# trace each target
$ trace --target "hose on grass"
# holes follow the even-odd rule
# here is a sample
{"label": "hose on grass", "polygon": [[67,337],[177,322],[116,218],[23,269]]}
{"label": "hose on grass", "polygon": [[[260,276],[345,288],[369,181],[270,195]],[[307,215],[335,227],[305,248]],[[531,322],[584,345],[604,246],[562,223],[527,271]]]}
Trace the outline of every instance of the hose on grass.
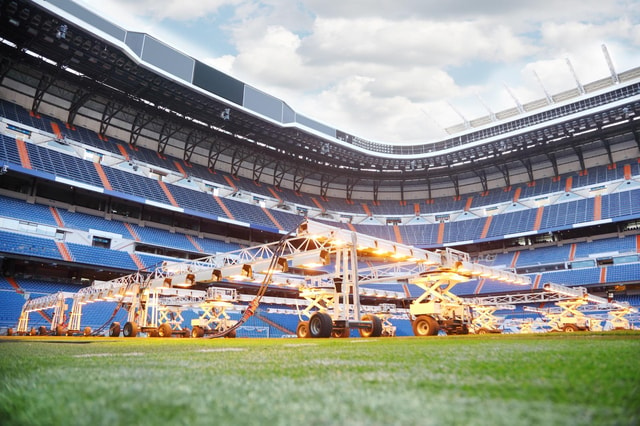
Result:
{"label": "hose on grass", "polygon": [[244,311],[240,319],[232,326],[228,328],[208,335],[208,338],[216,338],[223,337],[236,330],[240,327],[253,316],[258,308],[263,297],[265,295],[271,281],[273,273],[286,246],[286,241],[293,236],[298,227],[297,227],[282,236],[274,250],[267,272],[266,272],[255,297],[249,303],[247,307]]}

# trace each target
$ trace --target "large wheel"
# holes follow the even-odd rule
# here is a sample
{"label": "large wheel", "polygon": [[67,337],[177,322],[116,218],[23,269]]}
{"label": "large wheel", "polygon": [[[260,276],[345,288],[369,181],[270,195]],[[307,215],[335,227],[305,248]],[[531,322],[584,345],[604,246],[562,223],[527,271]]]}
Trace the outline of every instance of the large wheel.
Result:
{"label": "large wheel", "polygon": [[66,335],[66,331],[64,327],[62,325],[58,325],[57,327],[56,325],[55,335],[58,336],[62,336]]}
{"label": "large wheel", "polygon": [[8,328],[7,331],[7,336],[13,336],[14,332],[12,328]]}
{"label": "large wheel", "polygon": [[296,334],[298,338],[309,338],[309,323],[306,321],[300,321],[297,327]]}
{"label": "large wheel", "polygon": [[172,331],[171,327],[169,323],[162,323],[158,328],[158,336],[161,337],[171,337],[172,333]]}
{"label": "large wheel", "polygon": [[335,338],[349,338],[350,336],[350,330],[347,326],[343,328],[333,328],[331,336]]}
{"label": "large wheel", "polygon": [[182,329],[182,336],[183,338],[187,338],[191,337],[191,330],[187,327],[186,327]]}
{"label": "large wheel", "polygon": [[121,329],[120,324],[119,322],[113,322],[110,327],[109,330],[109,337],[119,337]]}
{"label": "large wheel", "polygon": [[38,335],[43,336],[44,336],[49,334],[47,328],[44,326],[40,326],[38,329]]}
{"label": "large wheel", "polygon": [[362,321],[371,321],[371,326],[364,328],[362,328],[359,330],[361,337],[365,338],[372,337],[381,337],[383,329],[382,319],[375,315],[367,314],[362,317]]}
{"label": "large wheel", "polygon": [[87,326],[86,326],[83,331],[83,335],[86,337],[87,336],[91,336],[92,331],[91,327]]}
{"label": "large wheel", "polygon": [[223,337],[228,338],[236,338],[236,336],[237,334],[235,329],[230,331]]}
{"label": "large wheel", "polygon": [[478,330],[476,334],[481,335],[489,334],[489,330],[486,328],[482,328],[478,329]]}
{"label": "large wheel", "polygon": [[194,338],[200,338],[204,336],[204,330],[202,327],[198,326],[194,326],[191,333],[191,337]]}
{"label": "large wheel", "polygon": [[567,324],[563,327],[563,331],[566,332],[574,332],[578,331],[578,327],[576,325],[572,324]]}
{"label": "large wheel", "polygon": [[36,329],[32,327],[29,332],[30,337],[31,336],[33,336],[37,335],[37,333]]}
{"label": "large wheel", "polygon": [[330,337],[332,333],[333,323],[331,317],[327,313],[317,312],[312,315],[309,321],[309,333],[310,337],[315,338],[326,338]]}
{"label": "large wheel", "polygon": [[138,326],[136,323],[130,322],[126,322],[123,328],[123,336],[126,337],[136,337],[138,332]]}
{"label": "large wheel", "polygon": [[439,327],[435,319],[427,315],[421,315],[416,318],[413,322],[412,326],[413,330],[415,336],[421,336],[419,337],[437,335]]}

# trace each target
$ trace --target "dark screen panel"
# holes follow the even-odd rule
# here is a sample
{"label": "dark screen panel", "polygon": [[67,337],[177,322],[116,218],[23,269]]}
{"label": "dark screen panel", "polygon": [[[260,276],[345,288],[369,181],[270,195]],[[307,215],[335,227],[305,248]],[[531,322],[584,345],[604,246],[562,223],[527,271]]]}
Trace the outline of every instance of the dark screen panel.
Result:
{"label": "dark screen panel", "polygon": [[282,122],[285,123],[291,123],[295,121],[295,112],[290,106],[285,103],[283,105],[283,113]]}
{"label": "dark screen panel", "polygon": [[131,32],[127,32],[125,42],[130,49],[140,57],[142,57],[142,51],[144,40],[144,34],[142,33]]}
{"label": "dark screen panel", "polygon": [[150,36],[145,34],[142,55],[143,60],[185,81],[190,82],[192,78],[194,59],[173,48],[162,42],[161,42]]}
{"label": "dark screen panel", "polygon": [[279,122],[282,122],[282,108],[283,102],[276,98],[245,84],[244,102],[243,106],[249,109]]}
{"label": "dark screen panel", "polygon": [[333,128],[303,115],[299,114],[296,114],[296,122],[302,125],[320,132],[335,138],[336,136],[336,129]]}
{"label": "dark screen panel", "polygon": [[214,94],[230,101],[238,105],[243,105],[244,83],[217,70],[197,60],[195,64],[193,80],[194,85]]}

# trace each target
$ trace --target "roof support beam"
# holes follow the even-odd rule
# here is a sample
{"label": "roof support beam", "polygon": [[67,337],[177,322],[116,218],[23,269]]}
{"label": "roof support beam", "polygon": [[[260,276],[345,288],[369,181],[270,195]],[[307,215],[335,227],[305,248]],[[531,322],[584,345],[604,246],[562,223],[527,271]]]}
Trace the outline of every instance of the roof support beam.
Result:
{"label": "roof support beam", "polygon": [[376,202],[378,201],[379,189],[381,181],[376,179],[373,183],[373,201]]}
{"label": "roof support beam", "polygon": [[115,101],[109,101],[105,106],[100,123],[100,128],[99,133],[101,136],[105,136],[111,120],[115,117],[115,115],[121,111],[124,107],[124,105],[116,104]]}
{"label": "roof support beam", "polygon": [[55,80],[54,76],[44,73],[40,79],[34,95],[31,110],[34,112],[38,112],[41,102],[44,96]]}
{"label": "roof support beam", "polygon": [[427,188],[427,199],[430,200],[432,199],[432,194],[431,181],[427,176],[426,180]]}
{"label": "roof support beam", "polygon": [[484,192],[488,192],[488,185],[486,173],[483,168],[479,170],[474,170],[474,172],[479,179]]}
{"label": "roof support beam", "polygon": [[129,142],[130,145],[135,146],[141,133],[145,126],[153,121],[153,116],[149,115],[142,111],[138,111],[132,123]]}
{"label": "roof support beam", "polygon": [[580,146],[574,143],[572,146],[577,156],[580,163],[581,170],[586,170],[586,168],[584,160],[584,155],[582,150]]}
{"label": "roof support beam", "polygon": [[92,91],[88,91],[81,88],[77,88],[79,89],[74,93],[69,109],[67,121],[68,125],[73,125],[77,114],[79,110],[93,95]]}
{"label": "roof support beam", "polygon": [[215,170],[221,151],[220,149],[215,149],[219,146],[215,143],[211,143],[210,148],[209,146],[208,161],[208,168],[213,171]]}
{"label": "roof support beam", "polygon": [[[199,132],[196,128],[189,133],[185,142],[185,146],[183,154],[183,159],[188,162],[192,160],[191,159],[196,147],[200,145],[207,140],[207,135]],[[166,141],[168,141],[171,136],[176,133],[180,130],[180,126],[174,124],[170,129],[167,129]],[[163,126],[163,131],[165,130],[165,126]],[[166,142],[164,143],[165,147],[166,147]]]}
{"label": "roof support beam", "polygon": [[277,161],[275,163],[273,175],[273,185],[277,188],[281,188],[282,181],[285,175],[286,171],[285,166],[284,168],[283,162]]}
{"label": "roof support beam", "polygon": [[3,57],[0,61],[0,86],[4,80],[5,76],[6,76],[13,66],[14,61],[12,58],[8,57]]}
{"label": "roof support beam", "polygon": [[273,163],[273,161],[268,161],[265,156],[256,156],[254,160],[253,173],[253,180],[259,183],[265,168],[266,167]]}
{"label": "roof support beam", "polygon": [[351,201],[353,192],[355,186],[359,181],[361,179],[355,178],[349,178],[347,179],[346,188],[346,199]]}
{"label": "roof support beam", "polygon": [[242,163],[250,157],[252,154],[246,151],[241,148],[237,148],[232,155],[231,162],[231,171],[230,171],[233,176],[238,176],[241,168]]}
{"label": "roof support beam", "polygon": [[601,136],[601,130],[597,130],[599,131],[597,133],[600,138],[601,141],[607,152],[608,157],[609,161],[609,164],[614,164],[614,160],[613,160],[611,148],[610,143],[606,138]]}
{"label": "roof support beam", "polygon": [[635,120],[632,124],[632,133],[634,137],[634,139],[638,147],[639,150],[640,148],[640,135]]}
{"label": "roof support beam", "polygon": [[294,176],[294,191],[300,193],[303,185],[306,178],[306,174],[304,173],[300,173],[302,169],[300,168],[299,168],[295,171]]}
{"label": "roof support beam", "polygon": [[507,164],[495,164],[496,168],[502,173],[505,184],[505,187],[509,187],[511,186],[509,169]]}
{"label": "roof support beam", "polygon": [[554,171],[554,177],[558,177],[559,175],[559,170],[557,160],[555,154],[552,152],[547,152],[545,153],[551,164]]}
{"label": "roof support beam", "polygon": [[323,197],[323,198],[327,196],[329,184],[334,180],[336,176],[334,175],[322,174],[320,182],[320,196]]}
{"label": "roof support beam", "polygon": [[530,159],[528,158],[524,158],[520,160],[527,172],[529,180],[529,182],[534,182],[533,167]]}
{"label": "roof support beam", "polygon": [[459,182],[459,178],[457,174],[453,174],[453,173],[449,176],[453,184],[455,193],[455,197],[459,197],[460,195]]}

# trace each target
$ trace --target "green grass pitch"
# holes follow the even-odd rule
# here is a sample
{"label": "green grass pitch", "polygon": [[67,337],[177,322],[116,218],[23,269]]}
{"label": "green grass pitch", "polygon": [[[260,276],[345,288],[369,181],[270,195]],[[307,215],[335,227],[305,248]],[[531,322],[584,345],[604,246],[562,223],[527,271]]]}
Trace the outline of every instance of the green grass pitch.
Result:
{"label": "green grass pitch", "polygon": [[198,339],[43,337],[0,337],[0,425],[424,425],[640,425],[640,332],[569,333],[567,334],[456,336],[426,338],[332,339]]}

